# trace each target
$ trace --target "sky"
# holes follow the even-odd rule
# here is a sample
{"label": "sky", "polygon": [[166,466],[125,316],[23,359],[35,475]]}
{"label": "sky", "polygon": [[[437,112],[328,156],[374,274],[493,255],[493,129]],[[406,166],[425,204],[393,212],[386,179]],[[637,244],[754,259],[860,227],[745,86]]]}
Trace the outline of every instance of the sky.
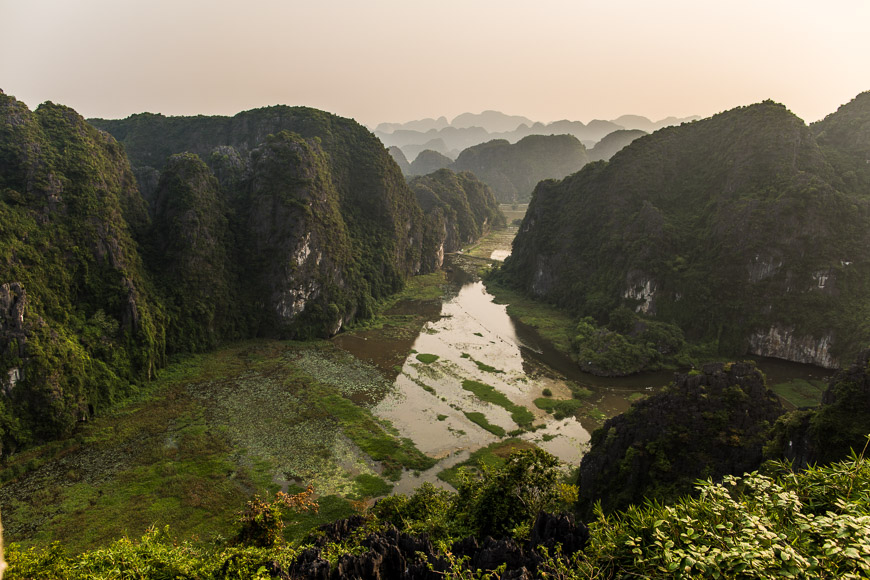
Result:
{"label": "sky", "polygon": [[71,106],[86,117],[119,118],[146,111],[169,115],[234,114],[243,110],[277,104],[306,105],[351,118],[368,125],[491,110],[527,117],[535,121],[613,119],[623,114],[638,114],[657,120],[667,116],[709,115],[769,98],[782,103],[807,122],[818,120],[870,87],[870,0],[441,0],[0,0],[0,89],[33,107],[47,100]]}

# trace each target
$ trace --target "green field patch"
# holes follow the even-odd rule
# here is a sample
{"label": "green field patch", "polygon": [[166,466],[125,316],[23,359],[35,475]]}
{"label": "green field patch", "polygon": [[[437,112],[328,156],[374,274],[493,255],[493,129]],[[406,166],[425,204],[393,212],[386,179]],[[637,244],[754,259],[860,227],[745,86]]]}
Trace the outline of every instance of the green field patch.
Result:
{"label": "green field patch", "polygon": [[775,384],[770,387],[776,394],[798,408],[818,406],[821,402],[822,394],[828,386],[822,381],[818,380],[792,379],[791,381]]}
{"label": "green field patch", "polygon": [[554,416],[558,420],[573,415],[584,403],[576,399],[554,399],[546,397],[542,397],[534,400],[535,405],[539,408],[546,411]]}
{"label": "green field patch", "polygon": [[416,359],[421,362],[425,364],[429,364],[433,363],[439,359],[440,357],[434,354],[421,353],[416,355]]}
{"label": "green field patch", "polygon": [[484,414],[479,412],[464,412],[464,415],[471,421],[491,433],[502,438],[506,435],[505,429],[499,426],[489,423]]}
{"label": "green field patch", "polygon": [[461,358],[468,359],[475,363],[479,370],[485,372],[497,374],[500,373],[504,373],[504,371],[475,359],[468,353],[463,352],[461,355]]}
{"label": "green field patch", "polygon": [[525,407],[515,404],[503,394],[490,385],[472,380],[462,380],[462,388],[471,392],[477,396],[480,400],[502,407],[511,413],[512,420],[519,426],[523,428],[529,428],[535,416]]}
{"label": "green field patch", "polygon": [[338,395],[328,395],[320,399],[330,413],[338,419],[344,433],[371,458],[384,464],[386,476],[395,481],[401,476],[401,467],[423,471],[433,466],[435,461],[415,448],[412,441],[406,438],[400,438],[387,433],[383,424],[368,413],[348,400]]}
{"label": "green field patch", "polygon": [[506,458],[515,450],[535,448],[535,444],[519,439],[511,438],[491,444],[472,453],[468,459],[438,473],[437,477],[455,487],[460,483],[459,474],[461,469],[478,469],[483,466],[494,468],[503,465]]}
{"label": "green field patch", "polygon": [[353,479],[357,487],[355,495],[356,499],[373,498],[382,497],[387,495],[392,492],[394,486],[384,481],[381,477],[371,474],[360,474]]}
{"label": "green field patch", "polygon": [[[233,537],[238,513],[255,493],[265,498],[288,484],[313,485],[321,500],[321,516],[303,515],[295,528],[301,536],[306,522],[324,523],[354,513],[342,496],[357,497],[386,493],[388,484],[371,472],[370,459],[381,462],[386,473],[397,478],[403,469],[426,470],[435,463],[389,425],[345,397],[366,393],[364,382],[377,380],[377,373],[324,340],[303,343],[261,340],[234,344],[213,353],[182,358],[162,371],[159,379],[110,414],[99,416],[81,425],[75,439],[37,447],[8,459],[0,495],[6,539],[27,546],[44,546],[61,539],[71,552],[106,544],[126,534],[138,538],[149,526],[171,524],[175,534],[187,537],[195,535],[205,541],[217,536]],[[333,508],[331,515],[324,516],[324,505]]]}

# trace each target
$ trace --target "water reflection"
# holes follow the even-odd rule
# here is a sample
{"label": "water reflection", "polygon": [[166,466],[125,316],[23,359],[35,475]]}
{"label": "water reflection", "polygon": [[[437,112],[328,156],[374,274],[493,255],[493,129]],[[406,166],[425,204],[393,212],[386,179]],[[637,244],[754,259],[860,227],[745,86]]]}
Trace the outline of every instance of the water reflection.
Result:
{"label": "water reflection", "polygon": [[[566,383],[551,373],[528,374],[523,353],[530,351],[520,337],[504,305],[495,304],[481,281],[464,283],[457,293],[443,303],[440,318],[427,324],[414,343],[412,354],[407,358],[395,383],[395,390],[373,409],[376,414],[390,421],[424,453],[445,459],[445,463],[430,470],[435,473],[456,462],[457,452],[469,452],[502,439],[469,419],[465,413],[482,413],[488,422],[509,432],[520,430],[508,411],[501,407],[481,400],[462,386],[463,380],[474,380],[491,386],[517,404],[525,407],[535,415],[534,424],[543,427],[533,432],[522,432],[518,437],[531,441],[570,464],[579,464],[584,444],[589,441],[589,433],[574,417],[558,421],[534,406],[534,399],[542,396],[543,388],[549,388],[555,398],[571,398],[571,392]],[[437,361],[427,364],[417,359],[417,354],[438,355]]]}

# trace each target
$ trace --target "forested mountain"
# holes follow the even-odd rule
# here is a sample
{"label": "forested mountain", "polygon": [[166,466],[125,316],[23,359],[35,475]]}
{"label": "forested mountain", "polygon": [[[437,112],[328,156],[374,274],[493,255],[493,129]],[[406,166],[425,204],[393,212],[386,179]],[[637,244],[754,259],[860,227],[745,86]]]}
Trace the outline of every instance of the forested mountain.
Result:
{"label": "forested mountain", "polygon": [[[124,146],[68,108],[47,102],[33,112],[15,99],[0,92],[0,248],[4,265],[0,289],[0,426],[3,450],[71,434],[74,424],[132,392],[162,366],[168,353],[207,351],[226,341],[256,336],[291,337],[332,336],[348,323],[371,316],[375,301],[399,290],[409,276],[440,267],[448,230],[432,228],[394,161],[376,137],[355,122],[312,109],[277,107],[245,112],[233,117],[170,118],[149,114],[92,123],[115,133]],[[499,215],[493,204],[456,183],[457,193],[445,186],[441,213],[477,224],[465,236],[481,231]]]}
{"label": "forested mountain", "polygon": [[587,124],[579,121],[561,120],[548,123],[534,122],[524,117],[507,115],[494,111],[486,111],[480,114],[466,113],[458,116],[449,123],[442,117],[437,120],[427,119],[405,123],[380,123],[374,132],[386,146],[399,146],[408,158],[412,159],[422,150],[431,149],[454,158],[461,150],[496,139],[505,139],[512,143],[531,135],[571,134],[589,147],[614,131],[625,130],[641,130],[649,133],[664,127],[697,120],[696,116],[682,118],[668,117],[655,122],[645,117],[636,115],[624,115],[612,121],[594,119]]}
{"label": "forested mountain", "polygon": [[503,203],[525,202],[539,181],[545,179],[554,178],[558,179],[577,171],[587,163],[588,159],[585,147],[572,135],[532,135],[512,144],[505,140],[495,140],[465,149],[450,167],[456,171],[470,171],[493,189],[498,200]]}
{"label": "forested mountain", "polygon": [[608,134],[598,142],[595,145],[588,153],[590,162],[605,160],[609,160],[613,155],[636,139],[647,134],[645,131],[635,129],[633,130],[618,130]]}
{"label": "forested mountain", "polygon": [[410,165],[409,169],[406,175],[411,176],[417,176],[426,175],[441,169],[450,167],[454,164],[452,160],[439,152],[427,149],[420,152]]}
{"label": "forested mountain", "polygon": [[691,342],[705,344],[715,352],[728,355],[750,353],[833,367],[852,356],[870,340],[868,285],[870,281],[870,201],[858,186],[845,186],[827,152],[834,143],[852,142],[854,155],[860,155],[860,124],[851,140],[834,138],[836,120],[858,108],[860,98],[815,128],[826,148],[821,148],[810,128],[781,105],[769,101],[725,112],[705,120],[663,129],[633,142],[607,162],[594,163],[562,181],[540,182],[502,273],[528,292],[604,324],[619,307],[629,307],[645,317],[677,324]]}
{"label": "forested mountain", "polygon": [[0,93],[0,232],[0,253],[3,262],[0,284],[0,378],[4,395],[0,400],[0,424],[3,454],[32,442],[70,434],[76,422],[133,391],[132,383],[149,378],[164,363],[166,312],[146,271],[131,230],[144,227],[149,221],[123,148],[114,139],[90,126],[72,109],[47,102],[33,112],[13,97]]}
{"label": "forested mountain", "polygon": [[427,232],[432,231],[428,235],[443,242],[442,252],[454,252],[477,239],[494,227],[503,227],[505,223],[504,215],[499,211],[497,202],[491,189],[469,172],[455,173],[449,169],[444,168],[426,175],[414,177],[408,182],[427,218]]}
{"label": "forested mountain", "polygon": [[859,194],[867,195],[870,191],[870,90],[859,95],[854,99],[820,121],[812,124],[811,128],[820,146],[842,180],[842,187],[846,190]]}

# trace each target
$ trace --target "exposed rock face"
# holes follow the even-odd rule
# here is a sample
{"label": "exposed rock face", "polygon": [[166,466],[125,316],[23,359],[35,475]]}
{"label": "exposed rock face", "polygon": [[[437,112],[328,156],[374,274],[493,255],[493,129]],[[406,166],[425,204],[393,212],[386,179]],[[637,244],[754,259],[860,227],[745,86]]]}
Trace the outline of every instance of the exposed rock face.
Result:
{"label": "exposed rock face", "polygon": [[0,420],[3,448],[8,450],[24,442],[70,435],[76,421],[87,420],[91,409],[106,406],[128,388],[130,382],[149,379],[152,369],[162,363],[164,340],[159,328],[162,310],[148,282],[131,232],[147,228],[148,216],[122,147],[110,136],[93,128],[71,109],[47,102],[33,112],[10,96],[0,95],[0,213],[3,225],[0,235],[0,251],[5,257],[0,288],[0,380],[3,384],[3,406],[7,411]]}
{"label": "exposed rock face", "polygon": [[[322,526],[313,547],[301,553],[287,573],[290,578],[333,579],[354,578],[426,580],[442,578],[451,570],[451,562],[445,555],[436,551],[426,536],[419,537],[399,532],[393,527],[366,536],[360,544],[365,551],[358,555],[345,554],[340,558],[336,567],[330,571],[330,563],[321,558],[322,549],[329,543],[344,540],[366,523],[364,518],[357,516]],[[507,579],[534,578],[543,559],[538,551],[539,546],[546,547],[551,553],[556,544],[561,544],[563,556],[569,557],[584,548],[590,536],[584,525],[575,523],[571,515],[552,515],[541,512],[534,523],[531,540],[525,547],[510,539],[484,538],[482,542],[471,536],[453,544],[449,550],[456,560],[468,558],[462,569],[473,571],[477,570],[492,571],[505,564],[505,570],[499,578]]]}
{"label": "exposed rock face", "polygon": [[863,350],[849,368],[840,370],[830,379],[828,388],[823,394],[821,406],[814,409],[795,411],[781,418],[775,426],[773,440],[769,450],[772,457],[784,457],[792,462],[795,470],[817,463],[826,464],[847,459],[852,451],[859,453],[867,446],[867,436],[870,432],[870,350]]}
{"label": "exposed rock face", "polygon": [[763,375],[752,363],[718,363],[705,366],[701,375],[680,374],[667,390],[634,404],[629,411],[611,419],[593,433],[590,448],[582,460],[579,479],[581,512],[589,518],[593,502],[600,500],[606,513],[646,499],[666,500],[690,493],[696,479],[743,473],[757,468],[762,459],[762,448],[771,425],[785,411],[777,397],[766,387]]}
{"label": "exposed rock face", "polygon": [[781,105],[766,102],[722,113],[706,120],[663,129],[635,140],[607,162],[592,163],[560,182],[541,181],[503,269],[503,278],[513,280],[527,292],[603,323],[616,308],[626,307],[680,327],[689,341],[715,342],[723,355],[736,356],[750,352],[832,367],[870,341],[870,331],[861,322],[870,311],[870,208],[867,196],[846,190],[808,127]]}
{"label": "exposed rock face", "polygon": [[246,228],[249,234],[250,279],[257,280],[265,300],[265,311],[261,314],[260,333],[276,332],[281,335],[294,335],[311,330],[311,334],[336,334],[345,322],[354,319],[359,303],[366,304],[369,299],[361,280],[345,278],[353,263],[353,247],[345,221],[336,204],[336,191],[327,168],[327,158],[317,145],[287,132],[268,137],[264,144],[252,153],[251,177],[247,183]]}
{"label": "exposed rock face", "polygon": [[[128,394],[132,383],[150,379],[169,353],[209,350],[224,341],[260,335],[287,337],[330,336],[355,318],[371,316],[374,301],[399,289],[409,275],[437,268],[443,255],[448,225],[431,228],[397,166],[374,136],[355,122],[311,109],[278,107],[246,112],[233,117],[171,118],[143,113],[122,121],[96,122],[124,140],[124,146],[65,107],[46,103],[33,112],[13,98],[0,93],[0,253],[5,260],[0,289],[0,403],[0,437],[4,448],[69,435],[76,424]],[[454,214],[457,222],[478,208],[469,202]],[[125,146],[138,166],[135,176],[126,157]],[[138,177],[148,200],[139,195]],[[482,219],[478,232],[491,224]]]}
{"label": "exposed rock face", "polygon": [[760,356],[777,358],[829,368],[833,368],[839,366],[839,360],[833,357],[830,351],[833,341],[831,335],[825,335],[817,339],[811,336],[795,337],[793,328],[783,328],[775,324],[766,332],[761,331],[754,333],[750,336],[749,353]]}
{"label": "exposed rock face", "polygon": [[[250,163],[249,156],[264,143],[269,135],[287,131],[319,148],[337,198],[333,201],[346,221],[347,232],[354,246],[354,266],[360,277],[369,283],[370,297],[378,298],[398,290],[406,277],[421,271],[423,259],[437,252],[437,246],[423,248],[423,215],[406,185],[401,172],[381,143],[366,129],[353,121],[308,108],[278,106],[243,112],[233,117],[165,117],[161,115],[143,114],[116,121],[92,120],[93,124],[114,134],[125,146],[134,166],[149,165],[161,170],[170,154],[185,152],[194,153],[207,161],[220,174],[224,172],[216,161],[225,156],[224,165],[237,165],[232,159],[237,155]],[[358,304],[340,314],[344,318],[354,309],[358,315],[367,315],[368,304]],[[314,284],[307,282],[302,285],[309,293]],[[222,183],[232,183],[219,174]],[[256,181],[256,175],[244,178]],[[224,192],[232,198],[235,192]]]}
{"label": "exposed rock face", "polygon": [[408,182],[428,220],[426,236],[432,241],[425,244],[440,243],[439,259],[443,260],[443,252],[454,252],[485,235],[492,227],[504,227],[505,219],[499,208],[491,189],[469,172],[465,172],[457,174],[448,169],[442,169],[428,175],[413,178]]}

